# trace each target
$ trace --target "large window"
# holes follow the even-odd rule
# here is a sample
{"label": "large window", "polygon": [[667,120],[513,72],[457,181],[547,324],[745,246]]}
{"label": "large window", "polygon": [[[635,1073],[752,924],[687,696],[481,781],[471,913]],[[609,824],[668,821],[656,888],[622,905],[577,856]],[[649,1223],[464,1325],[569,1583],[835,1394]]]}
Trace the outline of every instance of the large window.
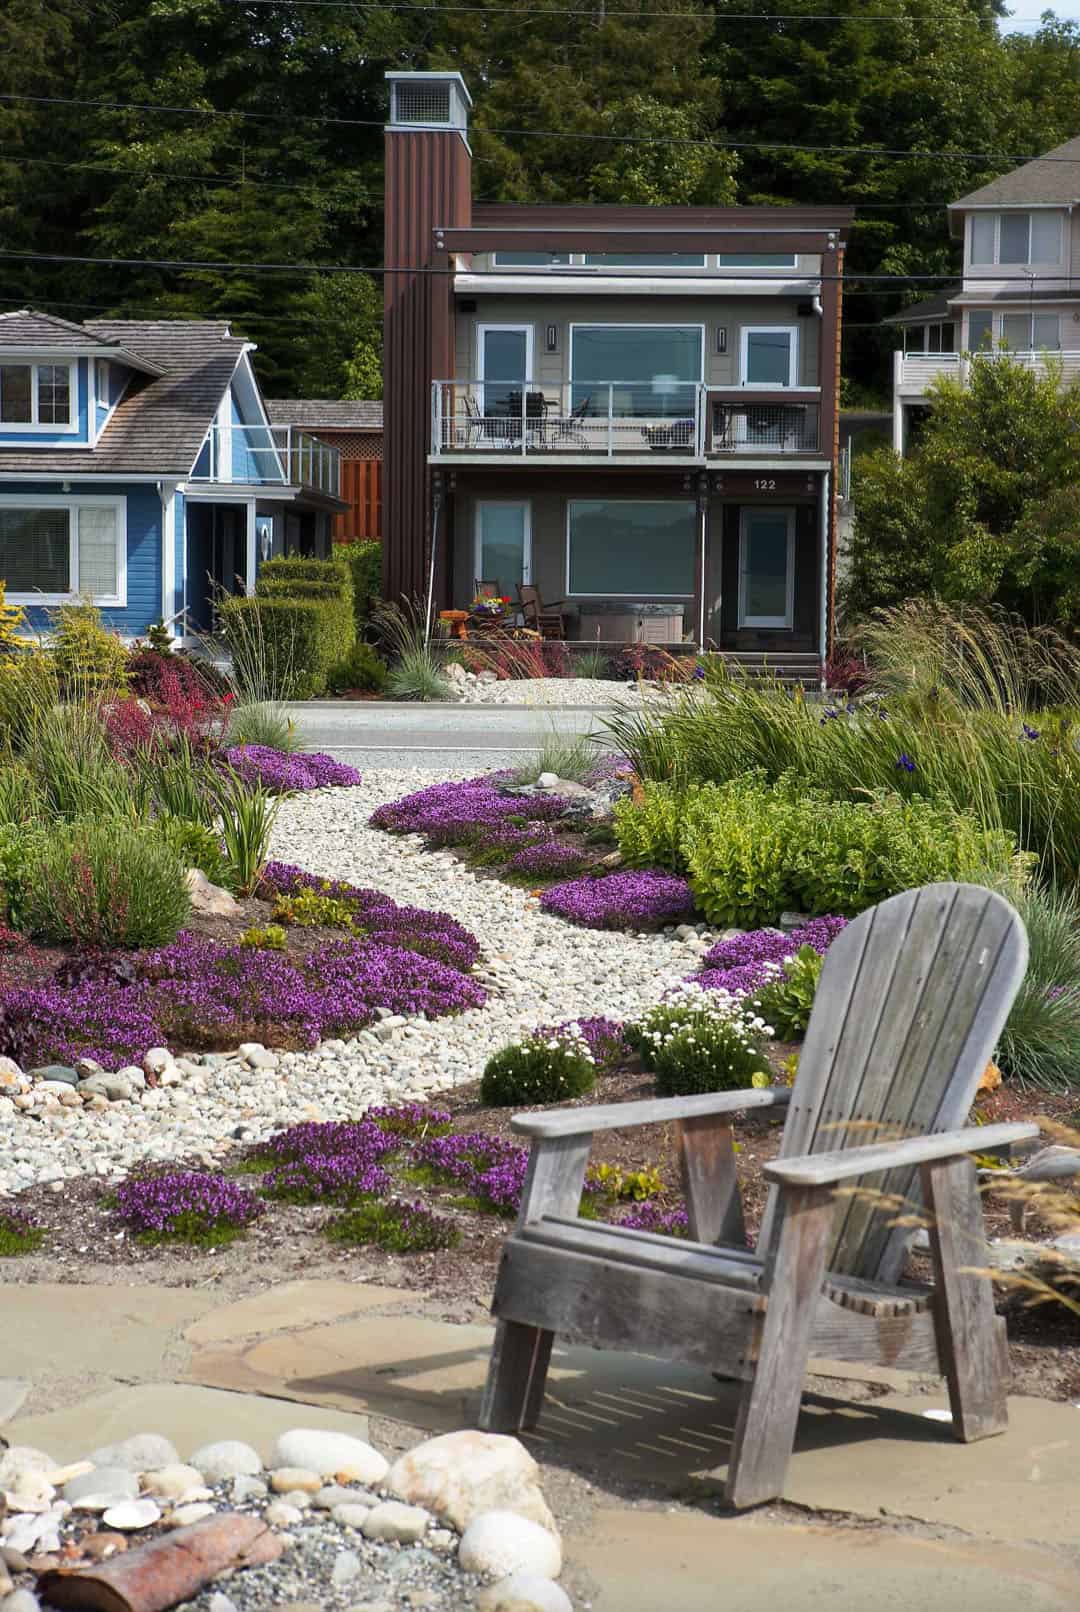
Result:
{"label": "large window", "polygon": [[697,385],[703,380],[703,326],[580,325],[571,327],[571,376],[574,408],[590,415],[605,415],[610,402],[613,413],[621,417],[694,417]]}
{"label": "large window", "polygon": [[718,269],[757,267],[776,268],[796,268],[796,258],[794,254],[752,253],[724,253],[718,254],[715,261]]}
{"label": "large window", "polygon": [[743,327],[741,334],[741,371],[742,383],[747,386],[769,388],[794,386],[797,380],[798,327]]}
{"label": "large window", "polygon": [[126,603],[125,526],[123,503],[98,499],[76,500],[41,498],[33,501],[0,498],[0,575],[7,583],[8,598],[13,602],[36,603],[60,602],[84,594],[100,604],[119,605]]}
{"label": "large window", "polygon": [[667,253],[584,253],[585,266],[641,268],[662,267],[687,268],[705,267],[705,254]]}
{"label": "large window", "polygon": [[1037,351],[1059,351],[1061,346],[1060,317],[1058,313],[1020,312],[1002,314],[996,317],[988,310],[972,310],[968,316],[968,349],[973,352],[995,349],[999,343],[1014,352]]}
{"label": "large window", "polygon": [[692,500],[639,501],[626,499],[569,500],[567,508],[567,594],[630,598],[640,600],[691,596],[694,590],[694,561],[696,546],[696,506]]}
{"label": "large window", "polygon": [[13,364],[4,362],[0,367],[0,428],[46,426],[68,430],[73,428],[72,406],[74,394],[74,366],[67,363]]}
{"label": "large window", "polygon": [[482,500],[476,506],[475,582],[496,583],[499,592],[514,598],[518,584],[531,582],[531,508],[528,501]]}
{"label": "large window", "polygon": [[1001,265],[1058,264],[1061,260],[1062,234],[1060,212],[1051,210],[1027,213],[976,213],[971,216],[970,239],[970,261],[972,265]]}

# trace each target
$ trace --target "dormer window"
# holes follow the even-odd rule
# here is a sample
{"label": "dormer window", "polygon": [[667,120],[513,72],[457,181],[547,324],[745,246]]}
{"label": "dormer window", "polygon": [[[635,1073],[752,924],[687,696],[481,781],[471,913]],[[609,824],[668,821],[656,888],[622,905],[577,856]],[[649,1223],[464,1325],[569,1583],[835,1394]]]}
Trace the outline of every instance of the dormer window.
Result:
{"label": "dormer window", "polygon": [[0,429],[12,427],[20,429],[42,427],[70,429],[73,423],[74,374],[70,363],[0,363]]}
{"label": "dormer window", "polygon": [[971,217],[969,262],[973,265],[1001,265],[1005,266],[1050,265],[1060,263],[1062,241],[1061,214],[1055,210],[1029,212],[973,213]]}

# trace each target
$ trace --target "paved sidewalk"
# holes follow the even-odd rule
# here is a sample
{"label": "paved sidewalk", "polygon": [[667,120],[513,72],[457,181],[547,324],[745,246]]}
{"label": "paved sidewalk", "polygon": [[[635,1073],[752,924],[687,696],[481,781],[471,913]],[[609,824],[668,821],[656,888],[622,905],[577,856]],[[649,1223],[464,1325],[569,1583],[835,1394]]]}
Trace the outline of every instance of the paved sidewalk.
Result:
{"label": "paved sidewalk", "polygon": [[321,750],[362,769],[391,769],[417,767],[451,770],[511,767],[523,764],[553,731],[564,735],[600,732],[604,710],[592,707],[562,708],[451,703],[420,703],[313,701],[287,706],[305,748]]}
{"label": "paved sidewalk", "polygon": [[[707,1374],[629,1355],[557,1348],[547,1409],[531,1446],[543,1466],[545,1488],[566,1535],[569,1593],[598,1612],[744,1612],[772,1606],[791,1612],[870,1607],[877,1612],[1076,1608],[1080,1543],[1080,1409],[1046,1400],[1014,1398],[1008,1434],[974,1447],[956,1444],[942,1423],[923,1414],[946,1404],[939,1381],[869,1368],[842,1384],[821,1361],[804,1408],[786,1496],[803,1514],[775,1508],[738,1518],[720,1515],[717,1500],[732,1422],[733,1398]],[[245,1437],[266,1455],[276,1433],[295,1422],[352,1429],[401,1448],[416,1429],[433,1432],[473,1424],[491,1336],[488,1325],[455,1325],[420,1314],[414,1294],[373,1284],[329,1280],[289,1283],[233,1303],[208,1291],[130,1286],[8,1286],[0,1418],[8,1441],[40,1444],[61,1461],[136,1431],[160,1431],[173,1438],[184,1456],[207,1438]]]}

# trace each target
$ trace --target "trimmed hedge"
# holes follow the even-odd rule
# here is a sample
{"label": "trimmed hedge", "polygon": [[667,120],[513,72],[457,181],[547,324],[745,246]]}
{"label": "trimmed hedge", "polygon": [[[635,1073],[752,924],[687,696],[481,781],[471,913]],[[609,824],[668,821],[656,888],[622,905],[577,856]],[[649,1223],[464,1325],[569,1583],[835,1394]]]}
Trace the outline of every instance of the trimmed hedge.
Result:
{"label": "trimmed hedge", "polygon": [[220,616],[223,635],[232,650],[242,652],[255,638],[261,645],[262,667],[267,696],[280,699],[309,699],[324,693],[331,668],[339,662],[343,652],[340,613],[333,603],[324,600],[257,597],[234,596],[221,600]]}
{"label": "trimmed hedge", "polygon": [[358,634],[362,631],[370,614],[373,602],[381,594],[382,566],[382,544],[376,540],[357,540],[337,545],[334,553],[347,565],[351,576],[356,624]]}

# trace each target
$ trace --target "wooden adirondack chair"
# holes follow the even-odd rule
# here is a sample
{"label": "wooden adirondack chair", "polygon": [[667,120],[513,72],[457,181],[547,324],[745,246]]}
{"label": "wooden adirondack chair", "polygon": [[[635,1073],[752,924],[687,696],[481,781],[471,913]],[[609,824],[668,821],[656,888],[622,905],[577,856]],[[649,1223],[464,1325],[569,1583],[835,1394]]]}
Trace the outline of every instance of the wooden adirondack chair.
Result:
{"label": "wooden adirondack chair", "polygon": [[[702,1095],[516,1116],[512,1128],[533,1141],[519,1219],[503,1251],[492,1308],[498,1324],[481,1413],[481,1426],[499,1432],[533,1426],[539,1416],[553,1338],[681,1360],[744,1383],[727,1477],[727,1501],[740,1508],[782,1494],[809,1356],[941,1371],[947,1379],[955,1436],[969,1442],[1006,1427],[1004,1323],[995,1315],[986,1254],[973,1151],[991,1154],[1038,1133],[1035,1125],[1017,1123],[961,1129],[1026,967],[1028,941],[1020,918],[1004,899],[980,886],[935,884],[891,898],[847,926],[828,951],[793,1087]],[[576,1218],[592,1137],[596,1131],[677,1121],[691,1242]],[[787,1104],[781,1155],[763,1171],[772,1185],[756,1253],[746,1249],[730,1129],[734,1113]],[[934,1287],[905,1282],[901,1274],[913,1226],[898,1225],[898,1202],[923,1204],[930,1217]]]}

